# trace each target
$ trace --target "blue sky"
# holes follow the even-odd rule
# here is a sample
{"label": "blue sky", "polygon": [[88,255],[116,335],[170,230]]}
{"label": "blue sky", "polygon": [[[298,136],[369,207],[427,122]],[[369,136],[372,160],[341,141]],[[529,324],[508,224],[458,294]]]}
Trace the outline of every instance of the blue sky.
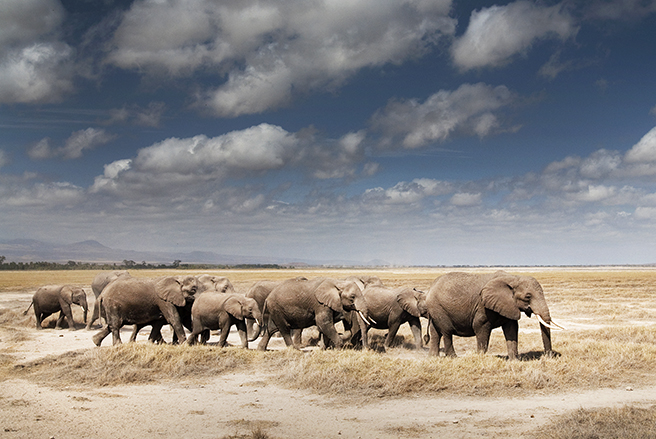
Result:
{"label": "blue sky", "polygon": [[297,259],[366,261],[380,259],[402,265],[498,265],[635,264],[656,262],[656,26],[656,0],[515,1],[383,0],[234,1],[186,0],[2,0],[0,12],[0,240],[24,238],[64,243],[93,239],[114,248],[181,251],[207,250],[219,253]]}

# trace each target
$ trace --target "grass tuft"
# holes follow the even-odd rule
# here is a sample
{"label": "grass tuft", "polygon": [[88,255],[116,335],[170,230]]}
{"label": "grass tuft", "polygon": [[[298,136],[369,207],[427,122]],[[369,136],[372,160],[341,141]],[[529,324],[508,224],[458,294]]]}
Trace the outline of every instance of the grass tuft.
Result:
{"label": "grass tuft", "polygon": [[550,423],[543,426],[530,437],[537,439],[613,439],[617,438],[628,439],[650,439],[656,437],[656,405],[646,408],[629,405],[618,408],[607,408],[591,410],[579,409],[553,419]]}

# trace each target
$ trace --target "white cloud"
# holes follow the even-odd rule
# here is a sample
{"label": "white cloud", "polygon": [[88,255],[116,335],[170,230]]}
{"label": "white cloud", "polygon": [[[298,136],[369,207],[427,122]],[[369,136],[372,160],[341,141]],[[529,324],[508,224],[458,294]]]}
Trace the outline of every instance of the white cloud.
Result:
{"label": "white cloud", "polygon": [[56,30],[62,22],[64,17],[64,10],[61,4],[58,0],[3,0],[2,5],[2,14],[0,14],[0,51],[5,47],[25,43],[29,44],[35,40]]}
{"label": "white cloud", "polygon": [[27,152],[32,159],[46,159],[54,157],[61,157],[64,159],[75,159],[80,158],[85,150],[90,150],[107,143],[114,139],[114,135],[108,133],[102,129],[89,128],[73,132],[66,141],[64,146],[59,148],[52,148],[50,144],[51,140],[46,137],[30,147]]}
{"label": "white cloud", "polygon": [[656,1],[652,0],[599,0],[590,2],[586,10],[586,14],[587,18],[607,20],[633,20],[642,18],[656,12]]}
{"label": "white cloud", "polygon": [[314,0],[301,3],[289,1],[266,3],[249,0],[236,3],[174,0],[167,1],[137,0],[125,13],[113,39],[113,49],[107,60],[123,68],[137,69],[155,74],[162,71],[174,76],[189,75],[202,69],[221,75],[228,73],[228,80],[222,85],[199,94],[199,106],[207,106],[218,116],[233,116],[256,113],[287,104],[296,94],[337,87],[361,68],[399,62],[424,54],[439,37],[453,35],[456,21],[449,17],[451,1],[406,0],[402,2],[365,0]]}
{"label": "white cloud", "polygon": [[503,65],[509,62],[514,55],[525,53],[537,39],[557,38],[564,40],[576,34],[577,30],[573,19],[561,5],[546,7],[538,5],[532,2],[520,0],[503,6],[493,6],[472,12],[468,28],[464,34],[455,41],[452,47],[452,54],[455,65],[463,70],[484,67],[493,67]]}
{"label": "white cloud", "polygon": [[624,158],[627,163],[653,162],[656,161],[656,127],[655,127],[642,137],[639,142],[630,149],[626,154]]}
{"label": "white cloud", "polygon": [[13,207],[30,206],[37,207],[42,206],[56,208],[74,206],[84,201],[85,197],[84,189],[66,182],[56,182],[54,183],[37,183],[30,187],[7,188],[3,191],[2,203],[6,206]]}
{"label": "white cloud", "polygon": [[474,206],[482,204],[482,193],[462,193],[457,193],[452,196],[450,201],[452,205],[462,207]]}
{"label": "white cloud", "polygon": [[60,100],[63,94],[70,92],[73,88],[72,78],[73,74],[69,64],[72,53],[72,49],[68,45],[61,43],[36,43],[25,47],[8,51],[0,56],[0,103],[39,103],[54,102]]}
{"label": "white cloud", "polygon": [[372,119],[373,130],[383,132],[383,146],[393,146],[395,137],[401,137],[403,148],[418,148],[433,142],[446,140],[457,132],[484,137],[500,130],[501,122],[494,112],[512,104],[517,96],[504,86],[493,87],[482,83],[476,84],[464,84],[454,91],[442,90],[432,95],[422,103],[415,99],[402,101],[394,100],[389,102],[387,106],[375,114]]}

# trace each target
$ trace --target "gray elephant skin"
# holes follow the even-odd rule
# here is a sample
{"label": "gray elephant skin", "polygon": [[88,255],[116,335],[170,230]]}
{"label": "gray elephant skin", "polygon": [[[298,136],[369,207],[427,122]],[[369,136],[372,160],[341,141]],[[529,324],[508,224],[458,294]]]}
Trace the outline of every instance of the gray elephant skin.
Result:
{"label": "gray elephant skin", "polygon": [[430,334],[429,355],[439,356],[440,339],[444,337],[444,347],[446,356],[456,356],[452,340],[453,335],[464,337],[476,336],[478,352],[487,352],[491,330],[501,326],[506,341],[509,360],[518,358],[518,321],[523,311],[529,318],[534,312],[541,321],[540,325],[545,354],[552,353],[550,328],[554,328],[541,285],[534,277],[513,275],[502,271],[490,274],[473,274],[461,272],[450,272],[436,279],[429,290],[426,300],[429,316],[429,328]]}
{"label": "gray elephant skin", "polygon": [[91,284],[91,288],[95,298],[94,304],[91,317],[87,323],[86,329],[90,330],[94,322],[99,319],[98,297],[109,283],[119,278],[127,278],[131,276],[127,270],[120,271],[100,272],[94,278]]}
{"label": "gray elephant skin", "polygon": [[198,292],[211,291],[222,293],[235,293],[234,287],[228,278],[224,277],[207,274],[197,275],[199,286]]}
{"label": "gray elephant skin", "polygon": [[34,295],[29,308],[24,312],[24,316],[28,312],[30,307],[34,306],[34,311],[36,318],[36,329],[43,329],[42,324],[43,320],[52,314],[59,312],[59,316],[57,320],[55,328],[59,330],[65,316],[70,330],[77,329],[72,314],[71,304],[76,304],[82,307],[84,311],[84,319],[83,324],[86,322],[88,310],[87,299],[85,291],[81,288],[68,285],[48,285],[39,288]]}
{"label": "gray elephant skin", "polygon": [[[236,326],[243,348],[248,348],[248,339],[245,318],[254,319],[262,326],[262,314],[256,301],[243,295],[234,293],[225,294],[210,291],[199,294],[196,298],[191,309],[192,325],[192,332],[186,342],[191,345],[197,343],[197,337],[207,330],[220,330],[220,339],[218,345],[222,347],[226,346],[231,326]],[[207,340],[200,339],[203,343]]]}
{"label": "gray elephant skin", "polygon": [[198,288],[198,279],[193,276],[172,276],[157,280],[138,278],[117,279],[109,284],[99,297],[101,316],[106,320],[106,324],[99,333],[93,336],[93,341],[98,347],[106,336],[112,333],[114,345],[121,343],[120,330],[122,326],[133,324],[140,328],[147,325],[154,326],[151,334],[161,334],[160,329],[165,324],[170,324],[173,328],[177,342],[181,343],[185,341],[186,337],[180,314],[180,310],[190,307]]}
{"label": "gray elephant skin", "polygon": [[368,332],[370,328],[389,330],[384,343],[385,348],[391,347],[401,325],[408,322],[413,334],[416,348],[420,350],[423,346],[421,330],[421,317],[429,318],[426,303],[426,293],[410,287],[391,288],[379,286],[367,286],[363,291],[369,315],[370,322],[364,322],[361,317],[357,322],[360,327],[362,344],[365,349],[369,349]]}
{"label": "gray elephant skin", "polygon": [[324,338],[324,347],[332,346],[336,348],[342,347],[343,342],[336,330],[334,324],[350,311],[356,311],[362,313],[365,317],[368,313],[365,300],[361,290],[356,283],[319,278],[311,280],[288,280],[276,286],[266,299],[263,314],[265,329],[264,334],[258,346],[259,350],[266,350],[270,338],[273,333],[270,322],[279,330],[287,346],[298,348],[291,339],[290,331],[294,329],[302,329],[316,325]]}

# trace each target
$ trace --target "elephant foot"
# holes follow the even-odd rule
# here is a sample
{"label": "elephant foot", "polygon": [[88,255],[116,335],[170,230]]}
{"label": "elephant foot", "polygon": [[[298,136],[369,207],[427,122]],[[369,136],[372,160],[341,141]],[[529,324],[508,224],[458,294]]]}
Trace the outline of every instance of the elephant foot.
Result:
{"label": "elephant foot", "polygon": [[100,346],[102,342],[105,337],[101,334],[97,334],[92,337],[92,339],[93,343],[97,346]]}

